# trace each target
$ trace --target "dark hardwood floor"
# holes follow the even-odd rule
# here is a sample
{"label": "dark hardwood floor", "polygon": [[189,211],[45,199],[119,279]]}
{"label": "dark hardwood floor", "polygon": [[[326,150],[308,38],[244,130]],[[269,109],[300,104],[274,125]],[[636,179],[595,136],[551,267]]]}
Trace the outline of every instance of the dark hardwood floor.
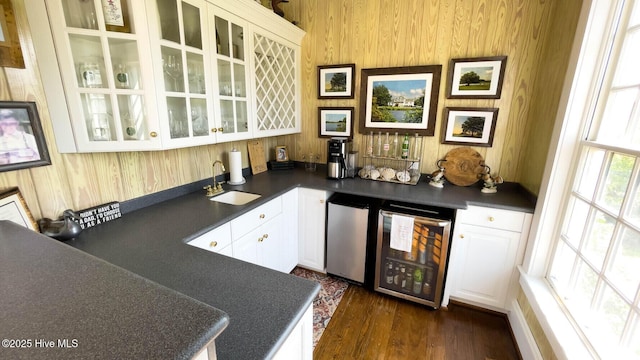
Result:
{"label": "dark hardwood floor", "polygon": [[449,304],[448,310],[434,310],[427,307],[373,292],[357,286],[349,286],[314,351],[314,359],[419,359],[488,360],[519,359],[520,357],[513,341],[508,323],[504,316],[486,312],[457,304]]}

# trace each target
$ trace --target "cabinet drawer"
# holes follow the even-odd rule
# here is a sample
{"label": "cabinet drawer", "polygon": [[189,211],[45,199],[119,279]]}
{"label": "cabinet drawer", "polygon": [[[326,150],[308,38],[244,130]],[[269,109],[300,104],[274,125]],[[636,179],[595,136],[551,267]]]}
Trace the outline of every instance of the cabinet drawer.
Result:
{"label": "cabinet drawer", "polygon": [[231,244],[231,227],[229,223],[227,223],[210,231],[188,242],[188,244],[197,247],[210,251],[214,252],[218,252],[225,248]]}
{"label": "cabinet drawer", "polygon": [[481,226],[512,231],[521,232],[525,216],[525,213],[516,211],[482,207],[469,206],[467,210],[458,210],[457,213],[456,222]]}
{"label": "cabinet drawer", "polygon": [[281,197],[278,197],[258,207],[235,219],[231,220],[231,231],[234,240],[238,239],[252,230],[268,221],[282,212],[282,206]]}

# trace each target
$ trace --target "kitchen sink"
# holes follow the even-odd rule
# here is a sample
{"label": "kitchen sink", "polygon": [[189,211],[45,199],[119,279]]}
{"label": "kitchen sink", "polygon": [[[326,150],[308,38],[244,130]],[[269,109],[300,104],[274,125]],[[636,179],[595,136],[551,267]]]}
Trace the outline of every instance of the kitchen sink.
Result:
{"label": "kitchen sink", "polygon": [[211,201],[214,201],[234,205],[243,205],[248,203],[261,197],[261,195],[250,193],[238,191],[229,191],[210,198]]}

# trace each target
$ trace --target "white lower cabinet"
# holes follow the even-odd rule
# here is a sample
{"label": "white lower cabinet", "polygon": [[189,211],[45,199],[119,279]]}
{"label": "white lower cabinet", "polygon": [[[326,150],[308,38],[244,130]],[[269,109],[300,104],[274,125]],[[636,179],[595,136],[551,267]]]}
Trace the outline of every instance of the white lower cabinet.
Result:
{"label": "white lower cabinet", "polygon": [[298,207],[297,202],[298,190],[294,189],[238,217],[230,222],[233,253],[234,258],[252,263],[285,273],[289,273],[298,264],[297,239],[297,211]]}
{"label": "white lower cabinet", "polygon": [[298,213],[299,209],[298,202],[298,188],[296,188],[282,195],[282,213],[283,219],[282,223],[283,239],[282,247],[279,251],[278,257],[281,259],[282,265],[281,271],[289,273],[298,265],[298,228],[299,217]]}
{"label": "white lower cabinet", "polygon": [[504,312],[509,294],[517,285],[517,265],[521,264],[526,245],[527,235],[531,220],[531,214],[513,211],[470,206],[468,210],[458,210],[451,245],[444,305],[448,302],[449,298],[485,308]]}
{"label": "white lower cabinet", "polygon": [[327,191],[302,188],[298,188],[298,195],[299,216],[298,227],[298,264],[303,267],[323,273],[326,272],[325,267],[325,258],[326,246],[325,242],[326,220],[326,204],[327,200],[332,193]]}
{"label": "white lower cabinet", "polygon": [[280,213],[266,223],[251,231],[247,234],[237,239],[234,239],[232,243],[234,258],[269,268],[274,270],[283,271],[283,262],[280,260],[279,253],[283,243],[282,216]]}
{"label": "white lower cabinet", "polygon": [[311,304],[305,312],[303,316],[296,325],[293,330],[273,358],[275,360],[287,360],[291,359],[304,360],[311,360],[313,357],[313,307]]}
{"label": "white lower cabinet", "polygon": [[213,252],[228,256],[232,256],[231,237],[231,228],[230,223],[226,223],[188,242],[188,244],[197,247]]}
{"label": "white lower cabinet", "polygon": [[298,263],[298,189],[294,189],[206,233],[188,242],[190,245],[286,273],[290,273]]}

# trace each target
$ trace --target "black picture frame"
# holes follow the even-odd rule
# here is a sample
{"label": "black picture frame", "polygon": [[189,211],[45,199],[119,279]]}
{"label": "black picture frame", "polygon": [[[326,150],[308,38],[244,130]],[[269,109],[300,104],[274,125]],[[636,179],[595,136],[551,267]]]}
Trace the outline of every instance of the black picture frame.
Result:
{"label": "black picture frame", "polygon": [[[337,65],[325,65],[317,67],[318,77],[318,99],[354,99],[355,75],[355,64],[339,64]],[[339,86],[332,86],[332,80],[336,75],[340,77]]]}
{"label": "black picture frame", "polygon": [[4,101],[0,103],[0,172],[10,171],[46,165],[50,165],[51,161],[35,102],[26,102]]}
{"label": "black picture frame", "polygon": [[[492,57],[462,58],[458,59],[451,59],[448,71],[448,77],[446,93],[448,99],[500,99],[506,66],[507,56],[494,56]],[[478,81],[474,83],[463,83],[465,78],[471,81]]]}
{"label": "black picture frame", "polygon": [[[422,136],[434,136],[442,67],[442,65],[427,65],[406,67],[361,69],[360,124],[360,133],[365,134],[371,131],[390,131],[404,133],[418,134]],[[389,99],[379,100],[382,96],[374,96],[374,91],[379,95],[377,91],[382,91],[382,95]],[[397,95],[392,98],[391,93],[392,92]],[[386,102],[386,106],[380,103]],[[390,92],[388,87],[393,88]],[[375,97],[376,103],[372,102]],[[386,88],[386,92],[381,87]]]}
{"label": "black picture frame", "polygon": [[491,147],[493,143],[499,108],[451,107],[446,107],[443,112],[443,124],[441,130],[441,144],[448,144],[470,146]]}

